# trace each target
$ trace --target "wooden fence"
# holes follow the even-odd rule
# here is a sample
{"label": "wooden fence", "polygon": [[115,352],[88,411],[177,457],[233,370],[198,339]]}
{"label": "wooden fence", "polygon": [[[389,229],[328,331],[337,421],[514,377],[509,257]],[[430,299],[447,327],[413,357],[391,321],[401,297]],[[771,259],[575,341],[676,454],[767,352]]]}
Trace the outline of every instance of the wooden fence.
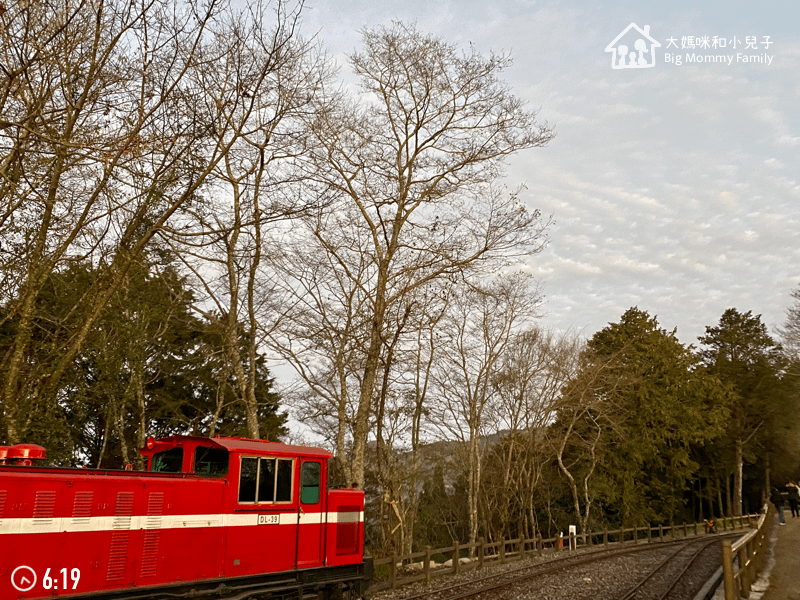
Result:
{"label": "wooden fence", "polygon": [[[495,542],[486,542],[482,537],[475,543],[463,543],[455,542],[452,546],[432,549],[428,546],[422,551],[404,555],[395,555],[374,560],[376,578],[369,591],[377,591],[397,587],[419,581],[429,582],[435,577],[483,567],[488,564],[503,563],[528,557],[563,552],[573,552],[599,546],[607,547],[643,543],[701,535],[709,532],[708,522],[681,525],[632,528],[573,535],[564,537],[521,539],[501,539]],[[714,521],[716,532],[740,529],[761,527],[764,515],[746,515],[739,517],[718,518]],[[755,535],[757,530],[747,536]]]}
{"label": "wooden fence", "polygon": [[751,585],[755,581],[757,573],[762,568],[768,545],[767,540],[770,528],[768,524],[772,524],[773,519],[767,517],[773,515],[772,510],[764,510],[760,517],[756,528],[745,536],[733,543],[729,540],[723,540],[723,568],[724,594],[725,600],[737,600],[741,598],[749,598]]}

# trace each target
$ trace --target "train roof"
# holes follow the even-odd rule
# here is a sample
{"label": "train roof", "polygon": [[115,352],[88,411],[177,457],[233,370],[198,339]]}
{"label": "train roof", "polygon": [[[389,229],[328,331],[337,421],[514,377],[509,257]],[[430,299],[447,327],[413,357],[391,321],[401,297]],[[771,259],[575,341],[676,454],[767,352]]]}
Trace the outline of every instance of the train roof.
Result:
{"label": "train roof", "polygon": [[[153,450],[158,451],[163,447],[190,445],[212,445],[220,447],[232,452],[295,456],[306,456],[322,458],[333,458],[332,453],[320,447],[297,445],[291,445],[273,441],[233,437],[218,437],[210,438],[194,436],[179,436],[161,438],[153,441],[154,445]],[[147,453],[146,449],[142,449],[143,453]]]}

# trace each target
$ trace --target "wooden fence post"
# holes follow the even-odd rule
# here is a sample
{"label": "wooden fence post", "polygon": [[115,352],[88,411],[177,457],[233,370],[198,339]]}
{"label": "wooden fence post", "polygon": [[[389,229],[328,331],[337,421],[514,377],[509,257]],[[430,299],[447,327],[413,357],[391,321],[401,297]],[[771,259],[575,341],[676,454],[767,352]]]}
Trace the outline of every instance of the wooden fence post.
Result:
{"label": "wooden fence post", "polygon": [[662,524],[659,524],[659,538],[662,543],[664,541],[664,537],[663,526]]}
{"label": "wooden fence post", "polygon": [[652,524],[648,523],[647,534],[648,539],[648,543],[652,543]]}
{"label": "wooden fence post", "polygon": [[746,549],[744,545],[737,551],[740,574],[740,579],[741,595],[745,598],[749,598],[750,588],[750,567],[747,563]]}
{"label": "wooden fence post", "polygon": [[725,600],[736,600],[736,596],[733,561],[731,540],[722,540],[723,560],[724,588],[724,596]]}
{"label": "wooden fence post", "polygon": [[501,563],[505,563],[506,562],[505,551],[505,544],[506,546],[505,537],[501,536],[499,544],[500,561]]}
{"label": "wooden fence post", "polygon": [[524,560],[525,558],[525,539],[524,534],[520,536],[519,541],[518,553],[519,553],[520,560]]}
{"label": "wooden fence post", "polygon": [[608,538],[608,533],[607,529],[604,529],[603,536],[603,544],[606,549],[608,548],[608,543],[609,545]]}
{"label": "wooden fence post", "polygon": [[460,555],[460,549],[459,542],[455,540],[454,544],[453,555],[453,573],[458,575],[459,571],[460,559],[459,553]]}
{"label": "wooden fence post", "polygon": [[536,536],[535,541],[535,545],[537,553],[538,556],[541,557],[543,553],[543,542],[540,534],[537,533]]}
{"label": "wooden fence post", "polygon": [[684,538],[688,537],[687,525],[685,521],[684,520],[683,525]]}
{"label": "wooden fence post", "polygon": [[397,559],[395,555],[391,555],[390,572],[390,583],[391,589],[396,589],[397,585],[396,586],[397,580],[397,567],[396,565]]}
{"label": "wooden fence post", "polygon": [[430,583],[431,579],[430,569],[431,555],[431,546],[426,544],[425,549],[424,567],[423,567],[425,578],[426,583]]}
{"label": "wooden fence post", "polygon": [[478,554],[479,568],[483,568],[484,564],[485,550],[485,541],[484,537],[480,537],[479,539]]}

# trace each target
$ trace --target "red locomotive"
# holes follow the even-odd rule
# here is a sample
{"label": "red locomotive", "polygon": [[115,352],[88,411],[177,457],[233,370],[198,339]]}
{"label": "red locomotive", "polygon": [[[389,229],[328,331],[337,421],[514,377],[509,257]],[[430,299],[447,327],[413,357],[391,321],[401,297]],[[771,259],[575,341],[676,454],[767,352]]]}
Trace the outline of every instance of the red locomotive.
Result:
{"label": "red locomotive", "polygon": [[0,448],[0,600],[65,597],[101,599],[250,598],[315,595],[320,598],[361,597],[372,574],[371,561],[363,557],[363,492],[353,489],[326,489],[327,466],[332,455],[324,449],[245,439],[176,436],[157,440],[150,438],[141,452],[147,457],[147,471],[67,469],[32,466],[33,461],[44,458],[43,448],[28,444]]}

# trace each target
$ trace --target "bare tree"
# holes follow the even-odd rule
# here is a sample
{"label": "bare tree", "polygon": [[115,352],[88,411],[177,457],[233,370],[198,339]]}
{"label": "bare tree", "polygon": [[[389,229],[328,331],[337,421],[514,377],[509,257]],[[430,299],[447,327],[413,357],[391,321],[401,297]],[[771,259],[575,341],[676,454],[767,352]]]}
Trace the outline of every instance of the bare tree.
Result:
{"label": "bare tree", "polygon": [[[302,421],[313,427],[323,426],[318,432],[330,438],[334,444],[337,466],[348,485],[355,480],[351,465],[346,459],[355,419],[352,398],[357,396],[363,370],[364,356],[363,349],[367,339],[365,316],[368,300],[363,286],[352,284],[364,280],[369,269],[368,254],[364,254],[361,262],[353,262],[343,269],[337,261],[337,251],[312,253],[301,236],[285,235],[275,246],[270,261],[273,271],[273,304],[275,308],[274,327],[269,333],[270,347],[292,366],[311,393],[298,395],[302,401],[297,408]],[[330,247],[359,247],[366,242],[365,236],[347,211],[327,215],[327,220],[336,222],[342,233],[342,239],[329,241]]]}
{"label": "bare tree", "polygon": [[543,466],[554,458],[547,440],[547,427],[554,421],[562,389],[575,374],[580,346],[579,339],[570,333],[559,335],[547,330],[532,328],[520,332],[513,337],[502,357],[502,366],[494,382],[498,394],[496,423],[504,438],[493,448],[491,481],[482,490],[494,522],[499,526],[498,535],[531,537],[538,532],[535,509],[538,488],[541,480]]}
{"label": "bare tree", "polygon": [[[545,145],[554,135],[547,126],[536,123],[535,114],[528,111],[499,78],[510,59],[502,55],[482,56],[475,51],[462,55],[439,39],[421,34],[411,27],[396,23],[392,28],[363,31],[364,50],[349,57],[363,89],[360,104],[342,98],[318,109],[309,125],[318,147],[310,152],[308,178],[333,204],[303,221],[302,244],[305,262],[323,259],[334,269],[345,298],[359,297],[359,334],[365,336],[352,429],[352,454],[349,459],[353,481],[363,483],[365,447],[370,427],[371,410],[386,339],[386,315],[406,294],[434,279],[473,270],[496,268],[512,258],[534,254],[543,248],[545,224],[537,211],[528,212],[515,196],[495,187],[506,157],[525,148]],[[296,276],[287,289],[305,292],[313,283]]]}
{"label": "bare tree", "polygon": [[559,469],[568,482],[576,516],[579,520],[581,531],[586,532],[598,490],[593,484],[593,478],[602,458],[602,444],[608,435],[608,431],[618,425],[614,407],[604,393],[611,373],[614,369],[613,358],[598,363],[587,359],[587,352],[583,351],[580,363],[580,370],[564,391],[555,407],[558,419],[557,427],[551,429],[551,441]]}
{"label": "bare tree", "polygon": [[403,303],[395,306],[387,325],[388,335],[381,361],[382,378],[376,396],[376,454],[375,467],[382,490],[381,517],[383,539],[385,548],[397,540],[394,547],[402,553],[411,553],[421,490],[421,469],[425,466],[423,438],[433,366],[437,356],[436,342],[439,326],[447,310],[451,285],[433,281],[427,285],[416,289],[405,296]]}
{"label": "bare tree", "polygon": [[173,247],[193,276],[204,303],[213,305],[214,313],[200,308],[207,318],[219,323],[222,342],[220,350],[234,381],[233,390],[236,401],[244,404],[249,437],[260,438],[256,392],[256,362],[264,333],[260,316],[268,311],[261,307],[271,292],[259,284],[266,279],[261,272],[266,229],[305,210],[292,188],[297,175],[292,163],[304,149],[306,138],[301,116],[310,108],[327,74],[323,58],[309,42],[304,42],[296,35],[299,12],[284,15],[275,29],[269,27],[265,6],[256,4],[229,17],[215,44],[225,50],[223,63],[210,65],[198,74],[196,85],[206,91],[211,102],[220,105],[219,124],[211,130],[210,136],[216,145],[230,147],[212,173],[213,182],[209,187],[210,202],[185,209],[186,224],[166,231]]}
{"label": "bare tree", "polygon": [[[247,97],[260,95],[259,82],[240,88],[228,81],[214,98],[202,84],[204,75],[224,63],[238,39],[231,34],[222,1],[149,0],[139,3],[121,0],[14,2],[0,16],[0,59],[5,77],[0,82],[0,232],[2,238],[0,304],[6,308],[1,319],[15,321],[15,332],[0,360],[4,417],[8,441],[14,444],[25,434],[19,415],[36,413],[38,403],[52,400],[59,382],[127,273],[156,234],[185,216],[181,211],[190,203],[200,202],[205,188],[223,158],[244,134],[235,129],[230,107],[246,104]],[[103,273],[75,309],[82,315],[81,323],[63,345],[53,350],[50,362],[33,364],[30,358],[37,299],[49,274],[76,260],[89,261]],[[281,23],[292,22],[296,11],[280,5],[277,10],[279,49],[295,32]]]}
{"label": "bare tree", "polygon": [[450,438],[462,442],[466,450],[466,462],[468,469],[468,502],[470,542],[477,540],[479,524],[478,506],[482,480],[481,465],[486,446],[485,437],[487,430],[496,431],[498,413],[495,405],[498,396],[495,381],[501,370],[503,356],[514,334],[534,317],[540,300],[539,295],[526,276],[514,275],[498,278],[479,287],[469,286],[453,294],[450,313],[443,322],[441,351],[442,358],[434,368],[438,405],[437,427]]}

